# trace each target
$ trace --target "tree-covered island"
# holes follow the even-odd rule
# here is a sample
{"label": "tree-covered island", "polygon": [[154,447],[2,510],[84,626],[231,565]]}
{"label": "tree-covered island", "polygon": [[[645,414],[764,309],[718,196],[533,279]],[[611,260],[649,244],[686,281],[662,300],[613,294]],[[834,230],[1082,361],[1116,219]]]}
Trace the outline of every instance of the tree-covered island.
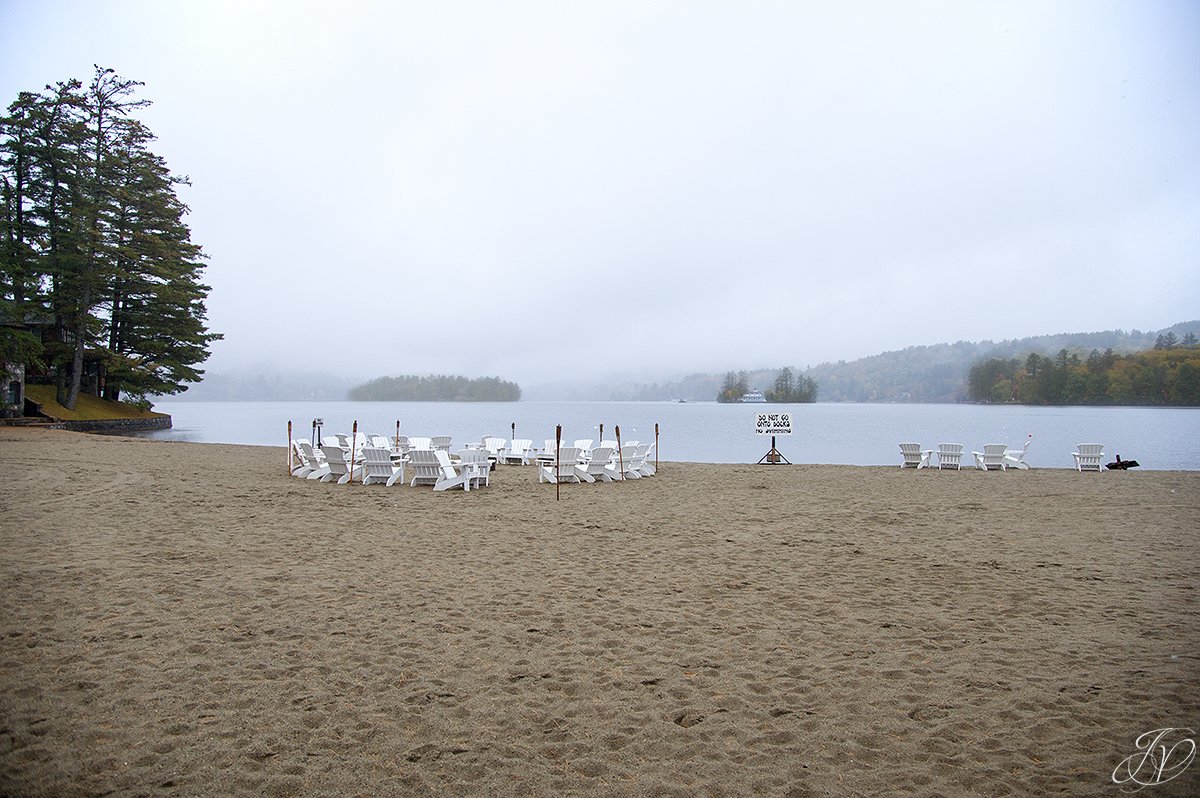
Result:
{"label": "tree-covered island", "polygon": [[419,376],[413,374],[393,377],[381,377],[351,389],[347,397],[352,401],[431,401],[496,402],[519,401],[522,390],[517,384],[492,377],[470,379],[462,376],[441,375]]}
{"label": "tree-covered island", "polygon": [[[763,397],[769,403],[814,403],[817,397],[817,383],[806,375],[794,375],[791,367],[785,367],[780,371],[771,388],[764,393]],[[748,372],[727,372],[717,397],[717,401],[723,403],[740,402],[750,390]]]}

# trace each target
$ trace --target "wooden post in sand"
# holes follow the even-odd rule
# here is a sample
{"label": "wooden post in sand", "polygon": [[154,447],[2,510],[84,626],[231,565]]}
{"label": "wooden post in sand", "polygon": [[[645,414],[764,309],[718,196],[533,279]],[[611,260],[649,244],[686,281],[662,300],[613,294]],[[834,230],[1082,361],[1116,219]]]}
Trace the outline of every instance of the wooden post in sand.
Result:
{"label": "wooden post in sand", "polygon": [[655,471],[657,471],[659,466],[659,423],[655,422]]}
{"label": "wooden post in sand", "polygon": [[394,448],[398,451],[400,448],[399,442],[400,432],[400,426],[401,422],[397,419],[396,424],[395,444]]}
{"label": "wooden post in sand", "polygon": [[511,433],[510,442],[515,440],[515,422],[511,422]]}
{"label": "wooden post in sand", "polygon": [[294,456],[292,440],[293,427],[291,419],[288,422],[288,471],[290,475],[294,468]]}
{"label": "wooden post in sand", "polygon": [[618,450],[618,456],[620,471],[619,475],[622,480],[625,479],[623,463],[623,456],[621,444],[621,437],[619,425],[615,425],[615,432]]}
{"label": "wooden post in sand", "polygon": [[556,425],[556,451],[555,464],[556,501],[559,501],[560,493],[560,486],[561,466],[560,462],[561,452],[561,445],[562,429],[561,425]]}
{"label": "wooden post in sand", "polygon": [[349,461],[349,477],[348,484],[352,484],[355,458],[355,452],[357,440],[357,420],[353,421],[352,434],[352,438],[351,455]]}

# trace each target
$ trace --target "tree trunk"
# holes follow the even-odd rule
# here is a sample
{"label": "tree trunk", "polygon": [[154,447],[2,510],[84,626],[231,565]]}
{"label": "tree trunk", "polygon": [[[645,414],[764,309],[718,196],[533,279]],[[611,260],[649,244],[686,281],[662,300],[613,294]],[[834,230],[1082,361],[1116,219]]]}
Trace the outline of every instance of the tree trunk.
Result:
{"label": "tree trunk", "polygon": [[70,382],[66,399],[62,404],[67,410],[74,410],[81,386],[85,345],[84,329],[85,323],[81,322],[76,332],[76,341],[70,376]]}
{"label": "tree trunk", "polygon": [[88,310],[91,306],[91,292],[90,287],[84,287],[80,312],[78,313],[74,331],[75,337],[75,347],[66,401],[62,403],[64,407],[74,411],[77,398],[80,391],[82,378],[84,354],[87,340]]}

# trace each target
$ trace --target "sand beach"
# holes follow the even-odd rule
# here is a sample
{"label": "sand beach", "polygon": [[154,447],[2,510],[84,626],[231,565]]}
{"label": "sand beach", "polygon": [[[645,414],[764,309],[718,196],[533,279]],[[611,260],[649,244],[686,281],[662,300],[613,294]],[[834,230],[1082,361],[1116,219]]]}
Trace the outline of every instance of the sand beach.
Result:
{"label": "sand beach", "polygon": [[[0,794],[16,796],[426,796],[887,796],[1120,795],[1112,774],[1148,731],[1170,728],[1175,742],[1200,733],[1200,472],[916,471],[889,467],[663,464],[655,477],[618,484],[564,485],[537,484],[533,467],[500,467],[488,489],[436,494],[428,488],[319,484],[288,477],[284,448],[203,445],[0,427]],[[1200,763],[1143,792],[1144,796],[1200,795]]]}

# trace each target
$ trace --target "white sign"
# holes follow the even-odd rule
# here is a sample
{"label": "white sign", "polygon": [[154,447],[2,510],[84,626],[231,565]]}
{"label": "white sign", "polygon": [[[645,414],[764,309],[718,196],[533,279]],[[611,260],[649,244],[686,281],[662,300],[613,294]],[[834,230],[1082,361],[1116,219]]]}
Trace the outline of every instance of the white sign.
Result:
{"label": "white sign", "polygon": [[790,413],[756,413],[755,432],[759,435],[793,435],[792,417]]}

